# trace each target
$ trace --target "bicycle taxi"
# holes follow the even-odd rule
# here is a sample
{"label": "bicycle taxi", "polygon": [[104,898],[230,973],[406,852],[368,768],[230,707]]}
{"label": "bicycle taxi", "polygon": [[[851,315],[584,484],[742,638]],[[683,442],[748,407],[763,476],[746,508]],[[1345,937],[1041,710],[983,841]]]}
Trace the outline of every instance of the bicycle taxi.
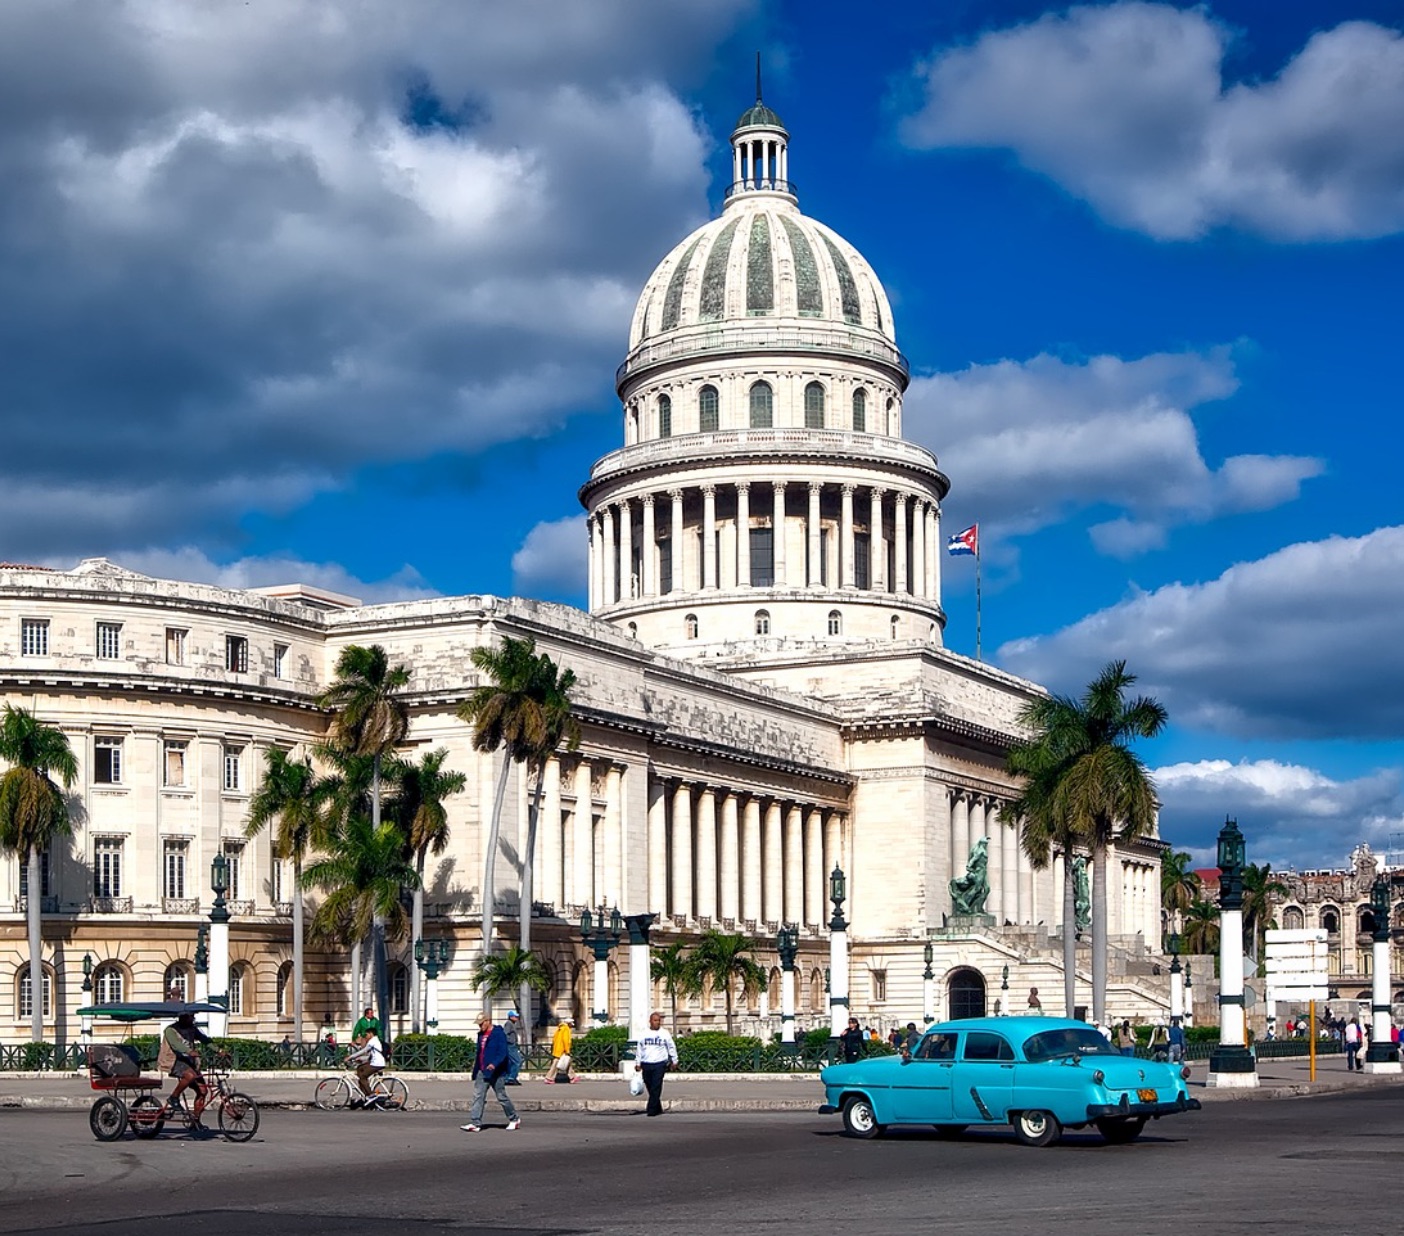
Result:
{"label": "bicycle taxi", "polygon": [[[168,1078],[146,1071],[138,1050],[132,1043],[93,1043],[87,1048],[87,1063],[91,1088],[101,1093],[90,1109],[90,1127],[97,1140],[108,1142],[119,1140],[128,1129],[138,1138],[149,1139],[159,1135],[168,1121],[195,1129],[194,1116],[183,1095],[168,1109],[158,1095]],[[229,1088],[230,1057],[222,1052],[203,1062],[201,1071],[210,1092],[205,1112],[216,1111],[219,1131],[229,1141],[244,1142],[252,1138],[259,1126],[259,1109],[252,1098]],[[170,1001],[100,1004],[78,1010],[81,1016],[133,1025],[149,1021],[170,1021],[186,1014],[224,1013],[222,1006],[212,1003]]]}

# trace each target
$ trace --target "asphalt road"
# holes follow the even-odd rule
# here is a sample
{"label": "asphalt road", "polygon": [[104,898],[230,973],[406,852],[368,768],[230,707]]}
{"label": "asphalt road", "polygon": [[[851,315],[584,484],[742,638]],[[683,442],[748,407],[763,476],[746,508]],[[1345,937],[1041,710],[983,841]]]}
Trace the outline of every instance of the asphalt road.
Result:
{"label": "asphalt road", "polygon": [[154,1142],[98,1144],[78,1112],[0,1112],[0,1233],[42,1232],[57,1236],[323,1236],[543,1235],[549,1233],[689,1234],[936,1231],[984,1236],[1272,1233],[1340,1228],[1358,1236],[1398,1231],[1395,1185],[1404,1164],[1404,1100],[1393,1089],[1274,1102],[1228,1102],[1152,1124],[1139,1143],[1111,1148],[1094,1133],[1069,1134],[1055,1149],[1026,1149],[1006,1131],[980,1131],[950,1142],[918,1128],[863,1142],[840,1137],[838,1118],[788,1113],[671,1113],[655,1120],[627,1114],[539,1113],[509,1134],[499,1118],[482,1134],[461,1133],[461,1114],[268,1112],[256,1139],[243,1146],[167,1133]]}

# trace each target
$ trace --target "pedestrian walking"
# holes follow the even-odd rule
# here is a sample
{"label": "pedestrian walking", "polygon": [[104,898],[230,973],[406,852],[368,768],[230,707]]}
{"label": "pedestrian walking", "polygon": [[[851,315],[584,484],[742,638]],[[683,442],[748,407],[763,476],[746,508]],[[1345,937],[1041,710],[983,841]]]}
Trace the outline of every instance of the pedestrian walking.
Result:
{"label": "pedestrian walking", "polygon": [[547,1084],[554,1084],[564,1076],[566,1081],[573,1082],[580,1080],[570,1074],[572,1063],[572,1018],[563,1016],[557,1026],[552,1039],[552,1061],[545,1080]]}
{"label": "pedestrian walking", "polygon": [[1362,1043],[1362,1033],[1358,1017],[1352,1017],[1345,1027],[1344,1037],[1347,1071],[1363,1071],[1363,1067],[1360,1063],[1359,1056]]}
{"label": "pedestrian walking", "polygon": [[1180,1018],[1176,1017],[1171,1019],[1170,1027],[1167,1033],[1168,1041],[1168,1055],[1170,1063],[1181,1063],[1184,1058],[1186,1038],[1184,1029]]}
{"label": "pedestrian walking", "polygon": [[847,1028],[839,1035],[840,1044],[845,1062],[852,1063],[861,1058],[864,1053],[864,1038],[857,1019],[850,1017]]}
{"label": "pedestrian walking", "polygon": [[507,1131],[515,1131],[520,1127],[521,1121],[511,1099],[505,1092],[508,1061],[506,1038],[503,1029],[495,1025],[490,1014],[484,1013],[480,1019],[475,1060],[472,1076],[474,1083],[474,1095],[468,1123],[460,1126],[463,1131],[473,1133],[481,1131],[487,1094],[490,1088],[508,1118]]}
{"label": "pedestrian walking", "polygon": [[648,1101],[645,1114],[649,1117],[662,1115],[661,1094],[666,1073],[678,1064],[678,1054],[676,1044],[670,1032],[662,1027],[662,1013],[654,1011],[649,1018],[649,1031],[639,1040],[636,1071],[641,1072],[648,1097]]}
{"label": "pedestrian walking", "polygon": [[508,1012],[504,1033],[508,1055],[508,1071],[504,1084],[517,1087],[521,1084],[518,1078],[523,1064],[523,1056],[521,1050],[521,1028],[520,1015],[516,1009]]}
{"label": "pedestrian walking", "polygon": [[1129,1020],[1124,1020],[1116,1034],[1116,1042],[1122,1056],[1130,1057],[1135,1055],[1136,1041],[1136,1036],[1130,1025]]}
{"label": "pedestrian walking", "polygon": [[907,1052],[914,1052],[921,1037],[914,1022],[908,1022],[904,1039],[901,1045]]}

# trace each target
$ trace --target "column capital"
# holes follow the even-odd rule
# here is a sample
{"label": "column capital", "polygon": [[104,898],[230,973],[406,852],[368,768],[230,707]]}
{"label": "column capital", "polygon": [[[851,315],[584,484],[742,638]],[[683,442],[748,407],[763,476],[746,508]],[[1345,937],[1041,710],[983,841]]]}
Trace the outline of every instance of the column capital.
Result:
{"label": "column capital", "polygon": [[875,499],[881,499],[889,492],[887,488],[875,485],[870,487],[871,496]]}
{"label": "column capital", "polygon": [[820,481],[810,481],[808,484],[809,493],[814,494],[821,493],[824,487],[824,482]]}
{"label": "column capital", "polygon": [[744,494],[749,494],[750,485],[750,481],[739,481],[734,484],[736,492]]}
{"label": "column capital", "polygon": [[843,482],[840,486],[841,492],[848,495],[855,493],[858,487],[854,482]]}
{"label": "column capital", "polygon": [[676,502],[680,502],[683,497],[683,490],[680,488],[670,488],[667,492],[669,497]]}
{"label": "column capital", "polygon": [[704,497],[710,497],[714,496],[717,488],[714,483],[704,483],[699,487]]}
{"label": "column capital", "polygon": [[655,504],[656,495],[652,493],[648,493],[641,496],[640,501],[643,506],[651,509]]}

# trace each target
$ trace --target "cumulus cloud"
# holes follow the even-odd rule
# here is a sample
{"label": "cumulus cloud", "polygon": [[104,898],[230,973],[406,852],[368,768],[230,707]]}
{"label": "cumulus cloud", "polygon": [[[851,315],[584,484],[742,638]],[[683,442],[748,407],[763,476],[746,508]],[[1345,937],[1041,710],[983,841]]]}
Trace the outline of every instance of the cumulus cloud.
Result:
{"label": "cumulus cloud", "polygon": [[1370,740],[1404,738],[1404,645],[1399,638],[1399,614],[1404,611],[1404,527],[1393,525],[1353,539],[1339,536],[1289,546],[1259,560],[1237,564],[1207,583],[1177,583],[1131,597],[1052,634],[1013,641],[1000,648],[997,659],[1001,666],[1064,691],[1078,691],[1109,658],[1125,658],[1143,688],[1165,703],[1176,724],[1247,738],[1350,738]]}
{"label": "cumulus cloud", "polygon": [[0,493],[26,493],[28,518],[5,521],[9,556],[86,552],[98,531],[114,545],[155,543],[163,517],[196,544],[230,532],[246,510],[279,511],[341,484],[359,467],[551,433],[575,410],[604,398],[636,292],[650,265],[706,207],[708,137],[665,81],[690,72],[754,0],[596,0],[586,7],[535,0],[372,0],[350,7],[305,0],[269,5],[190,6],[181,0],[16,0],[0,16],[0,347],[7,358],[0,377],[7,449],[0,457]]}
{"label": "cumulus cloud", "polygon": [[1363,840],[1379,853],[1389,847],[1404,823],[1400,770],[1392,767],[1350,780],[1336,780],[1311,767],[1272,760],[1239,761],[1211,759],[1169,765],[1152,770],[1162,802],[1161,834],[1177,848],[1185,848],[1206,864],[1212,863],[1214,837],[1225,814],[1233,816],[1252,840],[1252,861],[1271,863],[1276,869],[1344,865],[1351,849]]}
{"label": "cumulus cloud", "polygon": [[584,514],[541,523],[533,527],[512,559],[514,590],[521,595],[537,595],[578,597],[586,591],[587,554],[585,550],[587,537]]}
{"label": "cumulus cloud", "polygon": [[1076,7],[1012,28],[988,32],[969,45],[939,49],[915,70],[922,103],[902,124],[903,140],[918,148],[1008,148],[1023,166],[1052,178],[1114,223],[1162,239],[1190,239],[1226,225],[1287,242],[1377,237],[1404,229],[1404,49],[1399,31],[1357,20],[1315,33],[1277,73],[1264,80],[1225,81],[1224,62],[1233,34],[1205,10],[1145,2]]}
{"label": "cumulus cloud", "polygon": [[1323,470],[1320,460],[1294,456],[1233,455],[1213,469],[1203,457],[1191,413],[1202,405],[1226,398],[1239,387],[1229,348],[1202,353],[1162,353],[1131,360],[1105,355],[1075,362],[1044,354],[1023,362],[1007,360],[913,380],[904,404],[906,434],[936,452],[944,469],[959,480],[948,504],[958,520],[977,517],[998,536],[1025,534],[1063,520],[1076,510],[1115,508],[1122,513],[1088,529],[1099,552],[1125,558],[1164,545],[1168,527],[1245,511],[1268,509],[1296,498],[1302,482]]}

